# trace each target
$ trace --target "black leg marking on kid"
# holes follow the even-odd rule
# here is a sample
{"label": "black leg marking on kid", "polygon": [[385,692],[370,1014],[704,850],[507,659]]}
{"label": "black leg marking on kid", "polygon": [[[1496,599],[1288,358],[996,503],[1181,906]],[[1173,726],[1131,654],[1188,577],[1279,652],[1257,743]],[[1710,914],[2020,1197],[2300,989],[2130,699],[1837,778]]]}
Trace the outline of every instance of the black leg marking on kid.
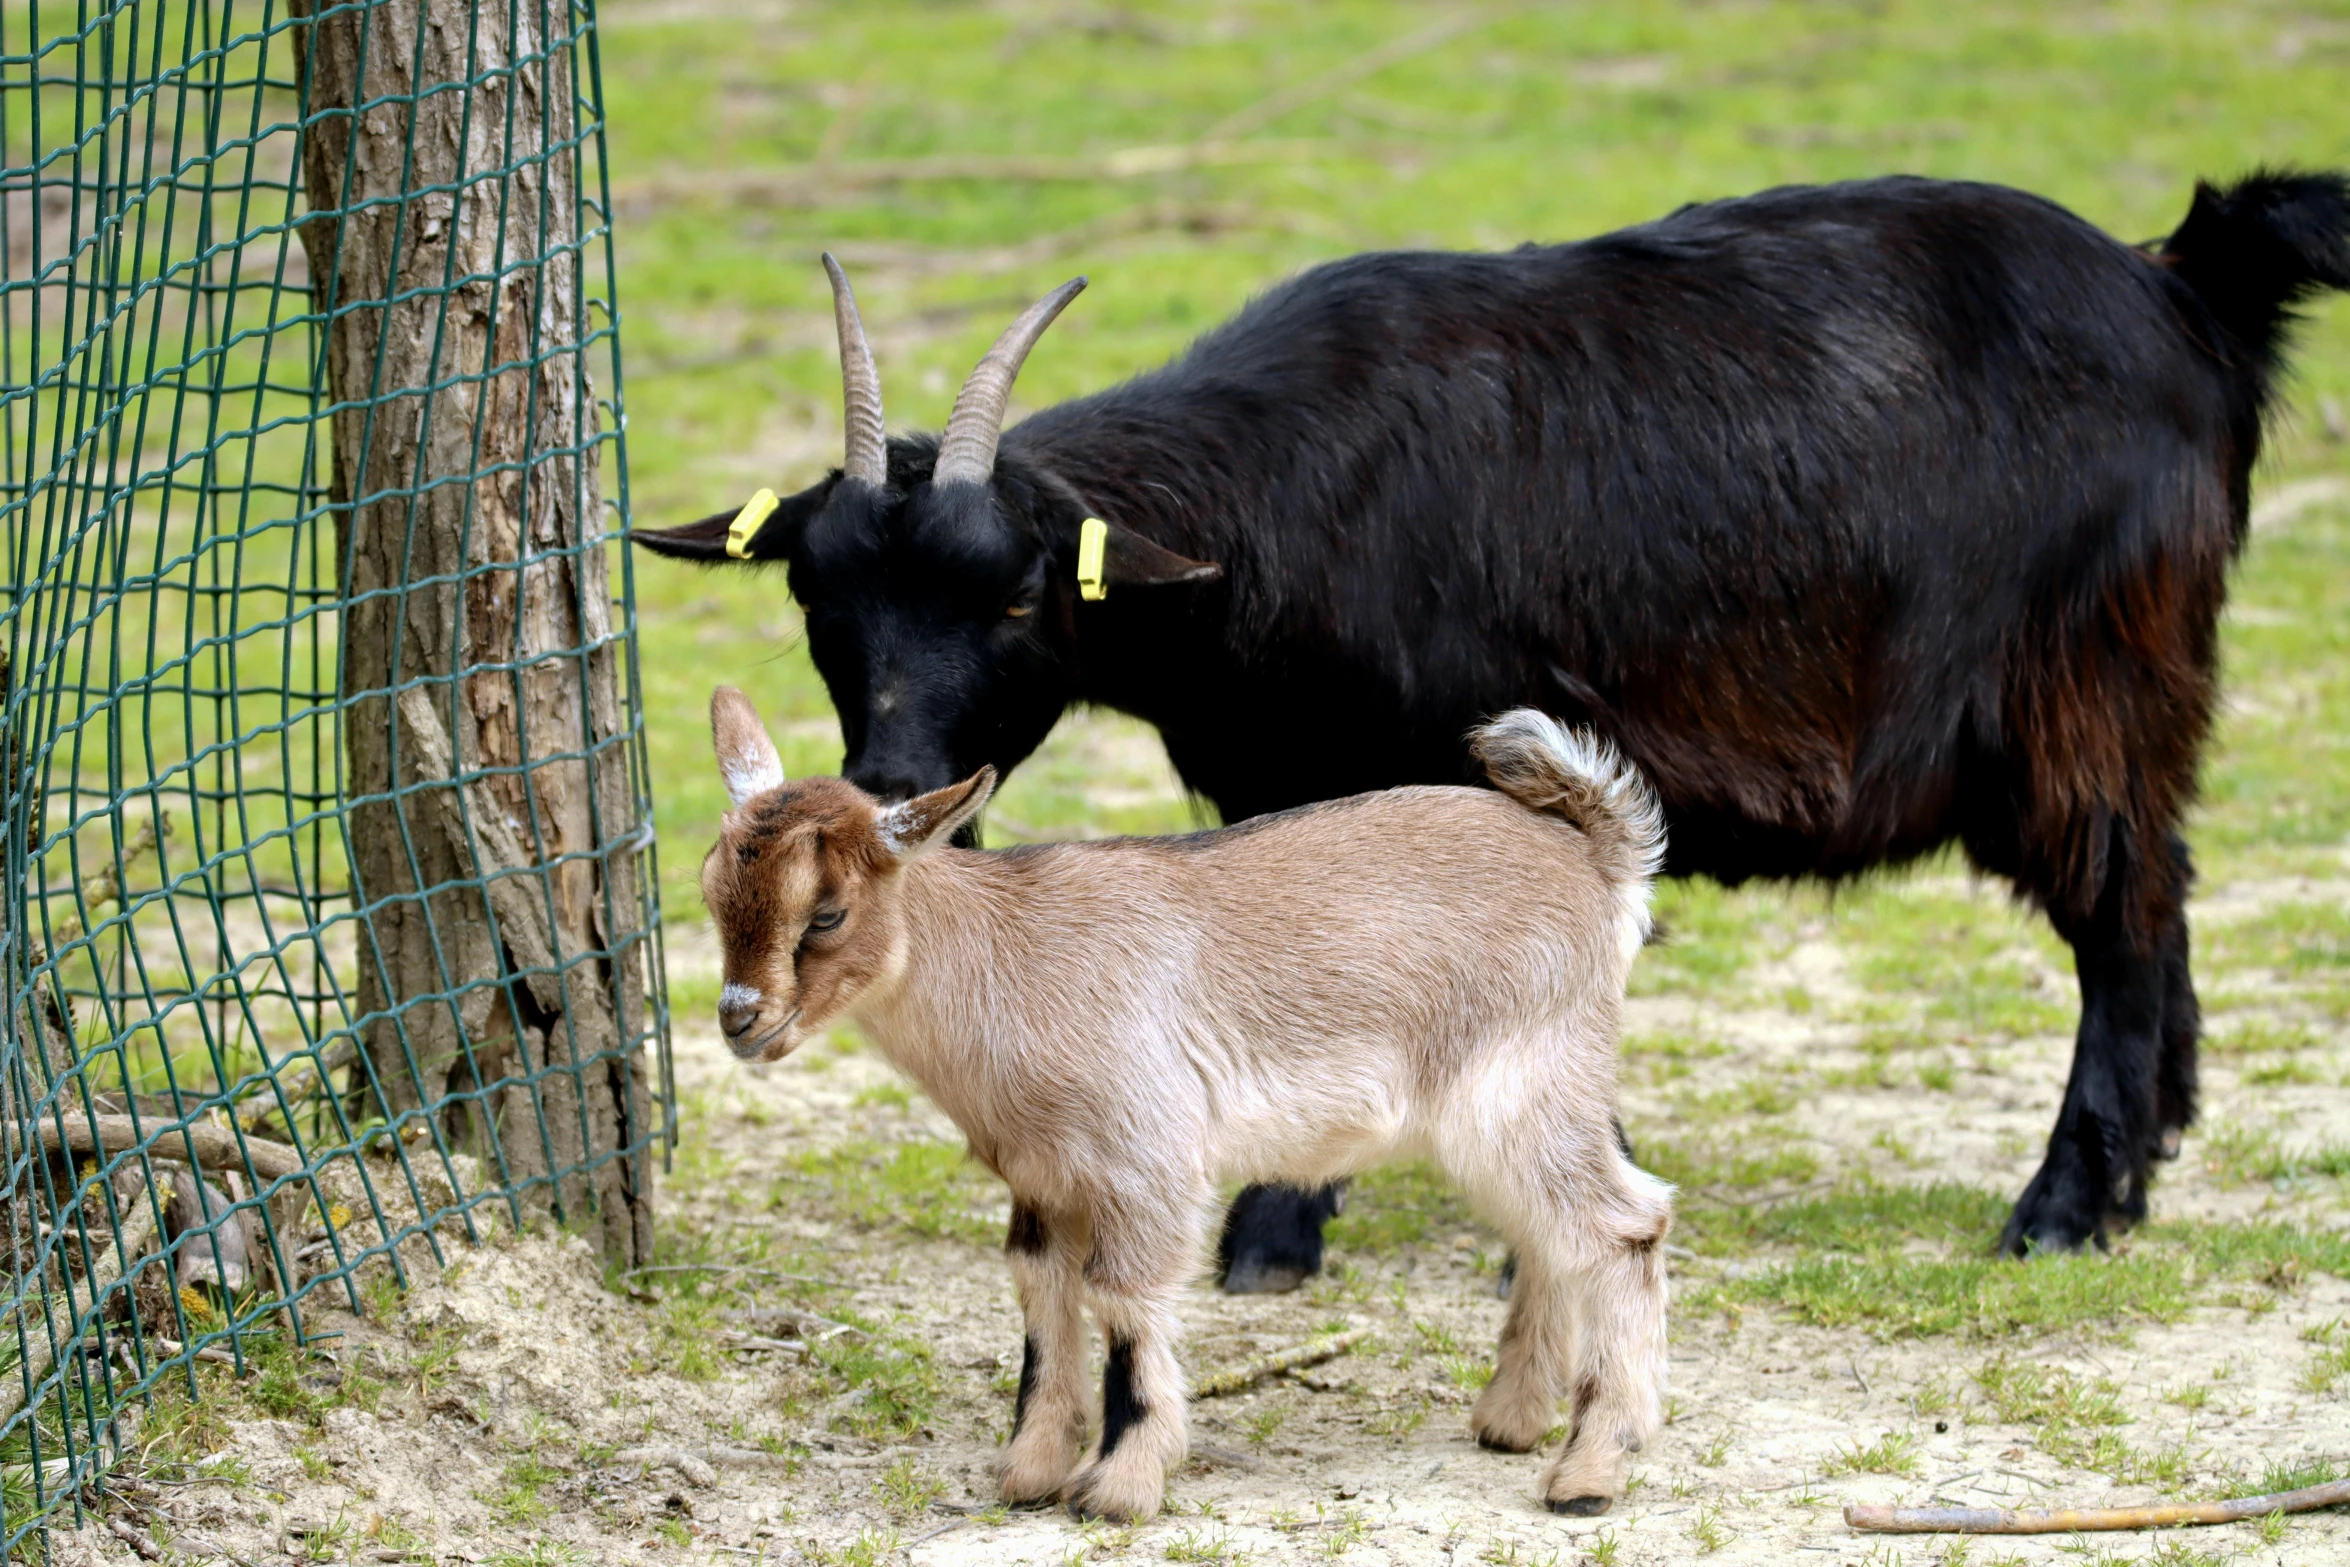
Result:
{"label": "black leg marking on kid", "polygon": [[1138,1395],[1135,1385],[1132,1341],[1113,1337],[1109,1347],[1104,1375],[1103,1414],[1100,1457],[1105,1460],[1111,1456],[1129,1429],[1146,1417],[1147,1407]]}
{"label": "black leg marking on kid", "polygon": [[1037,1345],[1032,1335],[1023,1339],[1023,1358],[1015,1404],[1014,1431],[1018,1431],[1022,1425],[1038,1378],[1039,1356]]}

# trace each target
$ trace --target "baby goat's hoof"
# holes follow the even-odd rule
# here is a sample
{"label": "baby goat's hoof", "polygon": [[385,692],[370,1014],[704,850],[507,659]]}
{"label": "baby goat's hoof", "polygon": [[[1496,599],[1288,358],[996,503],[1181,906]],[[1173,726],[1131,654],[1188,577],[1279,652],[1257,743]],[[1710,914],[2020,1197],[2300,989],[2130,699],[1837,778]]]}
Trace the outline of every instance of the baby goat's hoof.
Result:
{"label": "baby goat's hoof", "polygon": [[1004,1503],[1015,1506],[1059,1501],[1066,1481],[1075,1464],[1070,1441],[1058,1443],[1033,1439],[1024,1443],[1017,1435],[1002,1463],[999,1474],[999,1494]]}
{"label": "baby goat's hoof", "polygon": [[1095,1463],[1079,1473],[1067,1490],[1070,1514],[1082,1521],[1097,1518],[1120,1524],[1139,1524],[1154,1517],[1162,1505],[1165,1488],[1165,1474],[1155,1466],[1109,1460]]}
{"label": "baby goat's hoof", "polygon": [[1470,1414],[1469,1426],[1480,1447],[1496,1452],[1525,1453],[1541,1444],[1555,1417],[1555,1398],[1521,1378],[1497,1377],[1487,1388]]}
{"label": "baby goat's hoof", "polygon": [[1603,1495],[1587,1495],[1569,1498],[1545,1498],[1545,1507],[1554,1514],[1577,1516],[1595,1516],[1605,1513],[1613,1499]]}
{"label": "baby goat's hoof", "polygon": [[1628,1478],[1629,1452],[1622,1449],[1606,1450],[1580,1434],[1560,1455],[1543,1477],[1541,1492],[1546,1508],[1555,1513],[1573,1516],[1592,1516],[1605,1512],[1614,1498],[1624,1494]]}

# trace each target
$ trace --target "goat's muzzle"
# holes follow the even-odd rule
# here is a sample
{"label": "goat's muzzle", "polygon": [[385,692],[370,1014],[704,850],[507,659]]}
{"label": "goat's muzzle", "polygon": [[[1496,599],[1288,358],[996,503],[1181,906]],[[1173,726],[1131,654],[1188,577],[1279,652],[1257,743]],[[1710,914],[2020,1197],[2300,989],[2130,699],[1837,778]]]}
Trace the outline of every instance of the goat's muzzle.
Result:
{"label": "goat's muzzle", "polygon": [[789,1046],[770,1057],[769,1048],[787,1037],[802,1016],[802,1008],[796,1008],[769,1029],[752,1034],[759,1017],[756,1008],[737,1025],[722,1011],[721,1026],[732,1052],[742,1061],[755,1062],[778,1059],[789,1052]]}

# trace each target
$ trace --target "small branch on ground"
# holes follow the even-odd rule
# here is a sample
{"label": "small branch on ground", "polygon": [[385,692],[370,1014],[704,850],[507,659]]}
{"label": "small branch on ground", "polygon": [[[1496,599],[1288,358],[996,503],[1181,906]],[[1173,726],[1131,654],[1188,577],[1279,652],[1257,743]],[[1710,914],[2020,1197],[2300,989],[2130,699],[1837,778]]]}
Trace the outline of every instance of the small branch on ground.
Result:
{"label": "small branch on ground", "polygon": [[723,1446],[693,1449],[672,1445],[647,1445],[622,1449],[611,1455],[613,1464],[673,1468],[693,1484],[704,1489],[716,1484],[718,1465],[743,1467],[789,1469],[794,1461],[788,1456],[757,1449]]}
{"label": "small branch on ground", "polygon": [[41,1141],[50,1148],[63,1147],[75,1153],[99,1156],[149,1143],[143,1151],[156,1159],[185,1162],[192,1150],[195,1163],[207,1169],[249,1170],[262,1180],[272,1181],[301,1173],[305,1166],[300,1154],[287,1145],[249,1136],[241,1138],[228,1128],[206,1123],[160,1124],[150,1121],[141,1126],[128,1116],[67,1116],[63,1128],[48,1120],[40,1124]]}
{"label": "small branch on ground", "polygon": [[1371,1328],[1359,1328],[1328,1335],[1269,1355],[1241,1367],[1202,1378],[1193,1388],[1192,1399],[1197,1400],[1239,1392],[1266,1378],[1338,1358],[1372,1336]]}
{"label": "small branch on ground", "polygon": [[2350,1479],[2327,1484],[2212,1503],[2159,1505],[2129,1508],[2016,1510],[1949,1507],[1914,1508],[1856,1504],[1845,1507],[1847,1526],[1860,1531],[1915,1533],[2023,1534],[2155,1529],[2175,1526],[2231,1523],[2281,1513],[2294,1513],[2350,1503]]}

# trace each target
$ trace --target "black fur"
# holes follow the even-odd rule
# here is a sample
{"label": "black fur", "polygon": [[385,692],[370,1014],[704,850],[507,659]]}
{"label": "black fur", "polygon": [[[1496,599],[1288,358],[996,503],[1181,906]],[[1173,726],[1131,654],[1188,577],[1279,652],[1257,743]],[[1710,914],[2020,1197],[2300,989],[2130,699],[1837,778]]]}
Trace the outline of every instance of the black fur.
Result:
{"label": "black fur", "polygon": [[1320,1270],[1323,1252],[1322,1226],[1340,1209],[1340,1188],[1333,1185],[1311,1190],[1279,1185],[1246,1187],[1228,1211],[1218,1244],[1218,1280],[1232,1293],[1280,1293]]}
{"label": "black fur", "polygon": [[1148,1410],[1134,1386],[1133,1346],[1130,1340],[1115,1337],[1110,1341],[1104,1372],[1103,1414],[1099,1457],[1106,1459],[1112,1454],[1128,1430],[1144,1418]]}
{"label": "black fur", "polygon": [[1047,1239],[1045,1225],[1040,1212],[1025,1204],[1014,1204],[1007,1234],[1006,1249],[1033,1256],[1041,1253],[1046,1249]]}
{"label": "black fur", "polygon": [[[1007,432],[987,485],[929,485],[934,442],[894,439],[886,489],[832,478],[786,501],[753,542],[757,557],[788,561],[814,660],[840,711],[852,779],[898,797],[1024,759],[1073,701],[1119,708],[1158,725],[1180,776],[1231,820],[1378,787],[1470,777],[1462,734],[1481,716],[1529,703],[1608,733],[1653,781],[1669,813],[1668,874],[1840,878],[1956,843],[2046,911],[2077,953],[2084,1012],[2061,1118],[2007,1234],[2011,1248],[2076,1247],[2142,1212],[2150,1162],[2192,1117],[2196,1027],[2176,838],[2214,703],[2217,620],[2294,303],[2350,281],[2350,183],[2336,175],[2265,174],[2197,193],[2185,221],[2159,251],[2128,248],[2045,200],[1994,186],[1902,178],[1762,192],[1575,244],[1491,254],[1377,253],[1318,267],[1272,290],[1165,369],[1038,413]],[[1073,583],[1078,524],[1090,514],[1112,525],[1110,595],[1084,603]],[[722,554],[726,516],[640,541],[696,559]],[[1287,1233],[1262,1237],[1284,1268],[1320,1249],[1295,1198]],[[1249,1262],[1259,1231],[1242,1222],[1235,1259]]]}
{"label": "black fur", "polygon": [[1016,1432],[1023,1422],[1039,1373],[1039,1352],[1033,1336],[1023,1336],[1023,1358],[1016,1398],[1014,1428]]}

